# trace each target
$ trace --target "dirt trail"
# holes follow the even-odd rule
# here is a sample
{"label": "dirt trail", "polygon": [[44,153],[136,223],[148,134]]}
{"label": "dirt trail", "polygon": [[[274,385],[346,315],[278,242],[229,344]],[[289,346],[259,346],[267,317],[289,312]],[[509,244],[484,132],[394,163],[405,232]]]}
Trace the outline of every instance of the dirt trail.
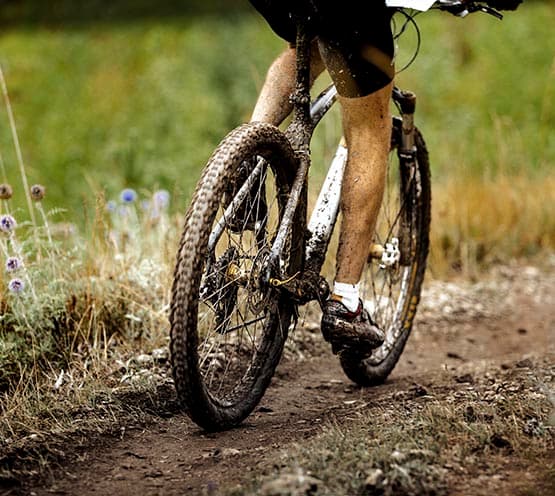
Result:
{"label": "dirt trail", "polygon": [[517,268],[499,272],[486,282],[473,285],[428,284],[416,329],[398,366],[385,385],[370,389],[361,389],[353,385],[343,374],[336,359],[321,343],[313,322],[308,319],[299,333],[321,351],[315,354],[292,352],[282,361],[272,384],[259,408],[241,427],[228,432],[213,434],[204,433],[181,414],[162,419],[146,428],[127,428],[119,440],[107,439],[82,455],[80,459],[66,466],[40,487],[25,487],[25,494],[77,494],[81,495],[138,494],[152,495],[217,494],[218,488],[229,487],[247,480],[277,459],[280,450],[293,442],[301,442],[318,434],[329,420],[345,422],[362,411],[369,411],[384,401],[395,401],[396,396],[409,394],[419,387],[457,388],[457,378],[469,371],[478,374],[487,366],[515,363],[531,355],[544,358],[555,349],[554,319],[555,271],[552,267],[549,274],[533,268]]}

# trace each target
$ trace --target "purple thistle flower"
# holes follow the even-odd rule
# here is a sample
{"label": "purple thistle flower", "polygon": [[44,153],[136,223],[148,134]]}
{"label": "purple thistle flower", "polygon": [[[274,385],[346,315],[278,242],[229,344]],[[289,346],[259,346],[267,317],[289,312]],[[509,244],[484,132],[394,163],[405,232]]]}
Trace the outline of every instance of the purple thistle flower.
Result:
{"label": "purple thistle flower", "polygon": [[7,215],[2,215],[0,218],[0,230],[4,232],[5,233],[10,233],[16,228],[17,224],[16,220],[10,215],[5,214]]}
{"label": "purple thistle flower", "polygon": [[169,206],[170,198],[170,193],[166,190],[159,190],[154,193],[153,198],[154,203],[158,208],[163,209],[167,208]]}
{"label": "purple thistle flower", "polygon": [[121,201],[124,203],[133,203],[137,198],[137,194],[135,190],[129,188],[123,190],[120,195]]}
{"label": "purple thistle flower", "polygon": [[24,289],[25,285],[24,281],[18,278],[11,279],[8,285],[8,289],[13,293],[17,294],[21,293]]}
{"label": "purple thistle flower", "polygon": [[21,260],[19,258],[15,257],[9,257],[6,262],[5,266],[8,273],[15,272],[21,268],[23,264]]}

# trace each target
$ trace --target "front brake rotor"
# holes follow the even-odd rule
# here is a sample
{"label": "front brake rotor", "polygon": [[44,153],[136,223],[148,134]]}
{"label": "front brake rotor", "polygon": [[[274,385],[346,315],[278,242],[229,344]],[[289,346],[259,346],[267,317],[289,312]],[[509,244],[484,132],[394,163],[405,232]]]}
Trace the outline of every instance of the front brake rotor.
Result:
{"label": "front brake rotor", "polygon": [[204,299],[212,304],[215,314],[216,332],[223,334],[227,333],[230,323],[230,318],[237,301],[238,286],[230,276],[233,268],[237,266],[237,249],[234,247],[229,247],[221,257],[210,265],[202,286],[201,294]]}

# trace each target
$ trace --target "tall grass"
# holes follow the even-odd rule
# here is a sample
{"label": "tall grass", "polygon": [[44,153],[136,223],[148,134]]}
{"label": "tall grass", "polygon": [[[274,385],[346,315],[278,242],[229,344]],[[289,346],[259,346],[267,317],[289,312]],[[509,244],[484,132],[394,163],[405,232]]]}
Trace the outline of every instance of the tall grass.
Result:
{"label": "tall grass", "polygon": [[[43,185],[29,186],[9,97],[0,67],[0,81],[4,88],[5,103],[9,109],[13,141],[19,160],[21,174],[18,178],[3,171],[4,179],[16,181],[0,185],[0,347],[0,444],[2,450],[25,435],[53,425],[48,421],[60,398],[71,408],[90,401],[99,391],[112,388],[130,379],[125,361],[129,352],[134,354],[145,348],[164,347],[167,339],[167,323],[166,314],[177,227],[176,219],[169,214],[170,194],[165,190],[136,192],[131,189],[124,190],[118,199],[106,202],[102,196],[97,197],[91,235],[86,240],[73,224],[58,223],[59,210],[46,208],[50,201]],[[29,198],[29,213],[13,205],[18,197]],[[34,218],[41,219],[30,223],[25,218]],[[55,422],[64,422],[55,416]]]}
{"label": "tall grass", "polygon": [[442,187],[435,190],[430,259],[431,273],[439,278],[452,273],[461,273],[470,277],[478,277],[481,268],[497,263],[506,263],[513,259],[538,259],[540,255],[552,252],[555,245],[555,178],[533,179],[522,173],[508,175],[498,174],[491,178],[470,177],[462,181],[455,178],[443,182]]}
{"label": "tall grass", "polygon": [[178,229],[166,211],[154,216],[152,210],[135,214],[135,205],[120,205],[114,214],[106,214],[104,201],[100,200],[96,224],[96,239],[85,241],[76,231],[53,236],[53,246],[42,236],[39,241],[43,247],[43,257],[40,261],[27,246],[36,243],[32,235],[22,243],[29,283],[19,294],[7,289],[3,278],[0,287],[0,306],[2,313],[0,326],[0,450],[11,447],[11,443],[31,433],[51,429],[54,422],[67,427],[76,408],[89,407],[99,393],[135,387],[137,378],[131,358],[158,348],[165,348],[167,343],[167,303],[173,257],[174,236]]}

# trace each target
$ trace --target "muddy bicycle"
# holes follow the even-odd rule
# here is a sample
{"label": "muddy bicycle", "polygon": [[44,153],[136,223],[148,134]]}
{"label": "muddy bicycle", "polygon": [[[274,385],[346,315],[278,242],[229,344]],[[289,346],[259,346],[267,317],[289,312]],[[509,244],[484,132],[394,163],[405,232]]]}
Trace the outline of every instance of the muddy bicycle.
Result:
{"label": "muddy bicycle", "polygon": [[[316,126],[337,100],[333,84],[310,102],[310,43],[303,21],[299,19],[297,41],[297,85],[293,96],[294,116],[285,133],[270,124],[256,122],[240,126],[224,138],[209,160],[201,176],[186,216],[177,256],[170,313],[172,367],[178,398],[194,422],[208,430],[227,429],[240,423],[253,411],[269,385],[283,351],[286,338],[296,325],[299,306],[315,300],[321,303],[328,297],[329,287],[321,271],[339,211],[341,184],[347,153],[344,141],[340,143],[307,223],[311,136]],[[392,97],[400,115],[393,117],[391,146],[385,190],[373,242],[368,248],[368,258],[360,285],[362,301],[386,337],[384,343],[367,359],[350,352],[340,354],[340,363],[347,376],[357,384],[369,386],[383,382],[394,368],[410,335],[421,291],[429,245],[431,187],[428,152],[422,135],[414,124],[416,98],[414,94],[395,88]],[[436,1],[437,7],[458,15],[479,10],[500,16],[484,2]],[[242,177],[243,183],[230,190],[237,177]],[[257,225],[251,225],[252,211],[257,213]]]}

